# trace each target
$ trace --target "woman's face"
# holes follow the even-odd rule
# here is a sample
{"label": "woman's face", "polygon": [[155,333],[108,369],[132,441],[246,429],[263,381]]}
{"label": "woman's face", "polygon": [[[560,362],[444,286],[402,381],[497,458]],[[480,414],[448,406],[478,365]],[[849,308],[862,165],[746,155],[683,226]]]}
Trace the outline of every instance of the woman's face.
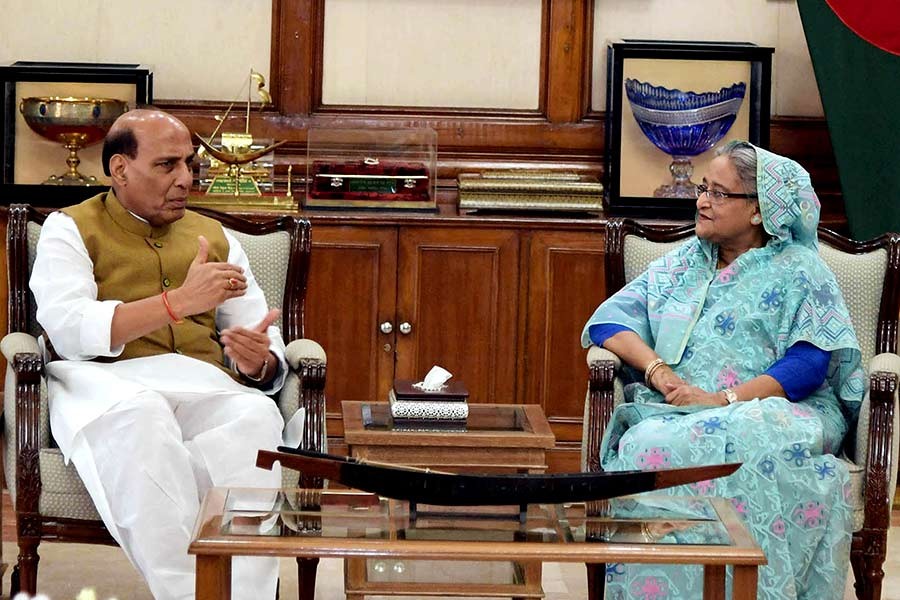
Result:
{"label": "woman's face", "polygon": [[700,238],[721,245],[739,244],[754,239],[757,234],[757,229],[751,221],[759,212],[758,203],[753,200],[731,197],[717,198],[715,192],[742,194],[746,192],[735,167],[727,156],[718,156],[711,161],[703,181],[711,193],[703,193],[697,198],[696,235]]}

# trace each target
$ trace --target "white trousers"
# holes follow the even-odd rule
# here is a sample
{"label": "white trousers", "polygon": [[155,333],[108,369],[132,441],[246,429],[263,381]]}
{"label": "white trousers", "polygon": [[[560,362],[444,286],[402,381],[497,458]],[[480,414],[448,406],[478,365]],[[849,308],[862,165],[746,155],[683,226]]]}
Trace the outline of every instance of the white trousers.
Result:
{"label": "white trousers", "polygon": [[[68,452],[108,529],[143,576],[157,600],[193,599],[195,590],[195,558],[186,552],[202,498],[211,486],[276,488],[281,486],[280,468],[269,471],[254,467],[258,449],[273,449],[280,443],[283,421],[273,400],[251,390],[230,389],[204,393],[151,389],[132,381],[120,381],[115,393],[120,397],[114,405],[79,430]],[[240,557],[233,560],[232,597],[240,599],[274,599],[278,568],[278,559]]]}

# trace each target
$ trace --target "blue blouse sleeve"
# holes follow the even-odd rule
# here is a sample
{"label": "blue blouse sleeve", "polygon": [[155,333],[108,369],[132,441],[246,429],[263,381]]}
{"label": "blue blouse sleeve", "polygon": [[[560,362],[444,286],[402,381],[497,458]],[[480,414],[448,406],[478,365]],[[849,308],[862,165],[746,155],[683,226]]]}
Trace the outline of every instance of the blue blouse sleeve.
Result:
{"label": "blue blouse sleeve", "polygon": [[784,390],[788,400],[793,401],[801,400],[815,391],[824,382],[832,353],[807,342],[800,341],[788,348],[784,357],[774,363],[765,373],[777,380]]}
{"label": "blue blouse sleeve", "polygon": [[623,325],[612,323],[597,323],[589,326],[589,335],[592,343],[598,346],[602,346],[605,341],[617,333],[624,331],[633,331],[632,329]]}

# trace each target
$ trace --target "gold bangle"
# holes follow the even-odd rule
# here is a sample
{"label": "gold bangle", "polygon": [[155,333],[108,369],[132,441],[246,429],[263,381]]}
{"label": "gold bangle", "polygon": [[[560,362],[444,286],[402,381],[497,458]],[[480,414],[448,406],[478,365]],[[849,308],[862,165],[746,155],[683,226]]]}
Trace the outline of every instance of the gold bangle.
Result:
{"label": "gold bangle", "polygon": [[656,358],[648,364],[645,370],[645,383],[646,383],[652,386],[652,377],[658,369],[662,367],[666,363],[660,358]]}
{"label": "gold bangle", "polygon": [[648,543],[652,543],[656,541],[655,537],[650,530],[648,523],[642,521],[641,527],[641,531],[644,541]]}

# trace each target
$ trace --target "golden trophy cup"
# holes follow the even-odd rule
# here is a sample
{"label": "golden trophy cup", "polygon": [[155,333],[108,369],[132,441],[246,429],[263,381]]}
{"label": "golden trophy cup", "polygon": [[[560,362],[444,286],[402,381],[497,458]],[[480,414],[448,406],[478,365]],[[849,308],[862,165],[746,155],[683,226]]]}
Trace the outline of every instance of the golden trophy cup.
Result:
{"label": "golden trophy cup", "polygon": [[26,122],[32,130],[46,139],[61,143],[69,152],[67,159],[68,171],[61,175],[51,175],[42,183],[54,185],[94,185],[99,182],[95,176],[86,176],[77,171],[80,160],[77,153],[83,148],[103,140],[107,132],[117,118],[127,110],[127,103],[121,100],[102,98],[52,97],[27,97],[20,102],[19,109]]}

